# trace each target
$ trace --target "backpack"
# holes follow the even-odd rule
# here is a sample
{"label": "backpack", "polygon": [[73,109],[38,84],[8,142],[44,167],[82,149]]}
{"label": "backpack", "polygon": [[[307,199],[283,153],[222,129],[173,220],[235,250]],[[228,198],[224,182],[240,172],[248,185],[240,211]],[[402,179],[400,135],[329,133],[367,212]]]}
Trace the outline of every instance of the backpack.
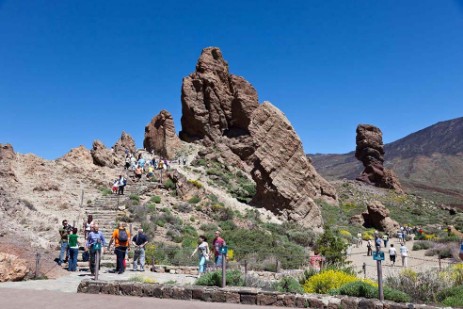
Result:
{"label": "backpack", "polygon": [[126,186],[127,184],[127,179],[123,178],[122,184],[124,185],[122,186]]}
{"label": "backpack", "polygon": [[120,229],[118,235],[118,239],[119,243],[126,243],[128,240],[128,235],[125,229]]}

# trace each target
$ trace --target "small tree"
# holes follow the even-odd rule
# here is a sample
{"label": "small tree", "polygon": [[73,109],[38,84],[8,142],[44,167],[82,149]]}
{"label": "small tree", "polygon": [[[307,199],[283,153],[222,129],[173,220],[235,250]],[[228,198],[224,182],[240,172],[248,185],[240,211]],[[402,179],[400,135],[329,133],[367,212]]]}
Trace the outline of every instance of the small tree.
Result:
{"label": "small tree", "polygon": [[329,227],[325,227],[325,231],[324,232],[317,241],[315,247],[315,251],[318,251],[321,255],[325,257],[327,264],[332,265],[337,265],[341,266],[346,264],[346,250],[348,246],[343,240],[341,236],[337,230],[333,231]]}

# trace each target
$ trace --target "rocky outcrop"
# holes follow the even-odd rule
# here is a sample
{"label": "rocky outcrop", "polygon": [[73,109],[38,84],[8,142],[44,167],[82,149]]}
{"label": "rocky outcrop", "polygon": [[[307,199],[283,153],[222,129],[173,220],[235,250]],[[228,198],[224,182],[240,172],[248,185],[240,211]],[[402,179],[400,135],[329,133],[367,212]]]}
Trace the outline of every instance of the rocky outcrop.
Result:
{"label": "rocky outcrop", "polygon": [[181,141],[176,134],[173,118],[171,114],[167,110],[162,110],[159,114],[155,116],[149,124],[145,128],[145,133],[143,145],[146,150],[154,153],[168,159],[172,159],[176,156],[176,152],[180,146]]}
{"label": "rocky outcrop", "polygon": [[136,152],[136,146],[134,141],[132,137],[124,131],[123,131],[120,138],[115,144],[113,147],[114,151],[115,154],[124,156],[124,158],[127,150],[130,153],[135,154]]}
{"label": "rocky outcrop", "polygon": [[0,252],[0,282],[13,281],[20,281],[24,279],[27,275],[29,271],[27,264],[25,260],[21,259],[14,255]]}
{"label": "rocky outcrop", "polygon": [[284,114],[268,101],[259,106],[257,93],[253,86],[243,78],[228,73],[228,66],[218,48],[211,47],[203,50],[194,73],[184,78],[182,88],[182,130],[179,137],[185,141],[201,143],[206,146],[214,145],[215,149],[219,149],[223,157],[234,161],[238,158],[249,172],[256,183],[256,194],[251,204],[264,207],[288,220],[296,221],[308,227],[321,228],[323,224],[320,209],[313,199],[321,199],[331,202],[336,202],[336,193],[333,187],[318,174],[305,156],[300,139]]}
{"label": "rocky outcrop", "polygon": [[371,201],[367,206],[367,211],[362,214],[364,221],[364,226],[368,228],[374,228],[383,231],[391,233],[396,232],[400,227],[399,223],[389,217],[389,211],[381,202],[377,201]]}
{"label": "rocky outcrop", "polygon": [[81,146],[72,149],[62,157],[57,160],[62,161],[60,160],[65,161],[71,163],[77,164],[81,166],[84,163],[91,163],[93,162],[93,158],[91,152],[86,148],[82,145],[79,145]]}
{"label": "rocky outcrop", "polygon": [[384,146],[382,138],[382,133],[380,129],[372,125],[362,124],[357,127],[356,144],[357,144],[355,157],[362,162],[364,166],[364,170],[361,175],[356,178],[357,180],[371,184],[383,188],[393,189],[398,192],[402,193],[403,191],[397,176],[396,176],[392,170],[385,169],[383,165],[384,163]]}
{"label": "rocky outcrop", "polygon": [[105,147],[105,146],[101,141],[97,140],[95,140],[92,147],[91,154],[94,164],[100,166],[104,167],[104,166],[112,168],[116,165],[114,165],[113,151]]}
{"label": "rocky outcrop", "polygon": [[0,176],[5,183],[5,179],[10,179],[15,181],[13,182],[18,182],[18,180],[14,171],[12,167],[12,163],[15,159],[16,158],[16,154],[11,144],[0,144]]}

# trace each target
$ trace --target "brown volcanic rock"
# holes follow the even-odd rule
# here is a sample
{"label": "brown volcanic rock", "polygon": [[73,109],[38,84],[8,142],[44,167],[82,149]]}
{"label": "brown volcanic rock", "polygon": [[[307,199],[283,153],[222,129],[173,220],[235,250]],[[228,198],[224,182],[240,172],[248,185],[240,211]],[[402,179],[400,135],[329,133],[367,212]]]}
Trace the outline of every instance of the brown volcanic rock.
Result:
{"label": "brown volcanic rock", "polygon": [[0,176],[4,179],[11,179],[15,181],[15,182],[19,182],[14,171],[12,167],[12,163],[16,158],[16,154],[11,144],[0,144]]}
{"label": "brown volcanic rock", "polygon": [[136,146],[134,141],[132,137],[124,131],[123,131],[120,138],[115,144],[113,147],[115,153],[119,155],[125,156],[125,153],[127,149],[130,153],[135,154],[136,152]]}
{"label": "brown volcanic rock", "polygon": [[91,152],[94,164],[100,166],[106,166],[111,168],[115,166],[114,164],[114,160],[112,151],[110,149],[106,148],[104,144],[100,141],[98,140],[94,140]]}
{"label": "brown volcanic rock", "polygon": [[182,88],[182,130],[179,137],[186,141],[202,140],[203,145],[209,145],[224,135],[233,136],[246,134],[252,113],[259,106],[257,93],[253,86],[242,77],[229,74],[227,62],[223,59],[221,51],[215,47],[210,47],[203,50],[196,66],[196,71],[183,79]]}
{"label": "brown volcanic rock", "polygon": [[182,88],[182,130],[179,138],[189,142],[197,142],[207,146],[215,145],[225,159],[241,160],[244,167],[251,172],[257,191],[252,203],[270,210],[289,220],[297,221],[307,226],[321,228],[322,224],[321,212],[313,199],[319,198],[336,203],[336,193],[333,187],[319,176],[304,154],[300,139],[283,113],[269,102],[259,105],[257,93],[251,84],[241,77],[229,75],[228,66],[218,48],[211,47],[203,50],[194,73],[184,78]]}
{"label": "brown volcanic rock", "polygon": [[154,153],[158,154],[168,159],[172,159],[175,157],[176,151],[180,146],[180,140],[176,134],[173,118],[171,114],[167,110],[162,110],[159,114],[155,116],[149,124],[145,128],[144,147],[148,152],[154,151]]}
{"label": "brown volcanic rock", "polygon": [[381,202],[377,201],[371,201],[367,206],[367,212],[362,213],[363,218],[365,227],[372,227],[382,231],[393,232],[397,231],[400,227],[399,223],[393,220],[389,216],[389,211]]}
{"label": "brown volcanic rock", "polygon": [[382,139],[382,133],[380,129],[372,125],[362,124],[357,127],[356,144],[357,144],[355,157],[362,162],[364,166],[364,170],[361,175],[356,178],[357,180],[371,184],[380,187],[392,189],[396,190],[398,192],[403,192],[399,181],[396,175],[390,170],[388,170],[383,167],[384,159],[384,145]]}
{"label": "brown volcanic rock", "polygon": [[21,259],[14,255],[0,252],[0,282],[13,281],[20,281],[24,279],[29,272],[29,269],[25,260]]}
{"label": "brown volcanic rock", "polygon": [[324,197],[336,200],[336,193],[333,187],[321,177],[317,173],[306,157],[300,139],[283,113],[269,102],[264,102],[253,114],[249,130],[255,146],[255,153],[248,158],[249,164],[253,163],[252,176],[256,183],[256,195],[253,202],[277,213],[281,213],[289,220],[300,222],[308,226],[322,227],[322,221],[320,209],[312,199]]}

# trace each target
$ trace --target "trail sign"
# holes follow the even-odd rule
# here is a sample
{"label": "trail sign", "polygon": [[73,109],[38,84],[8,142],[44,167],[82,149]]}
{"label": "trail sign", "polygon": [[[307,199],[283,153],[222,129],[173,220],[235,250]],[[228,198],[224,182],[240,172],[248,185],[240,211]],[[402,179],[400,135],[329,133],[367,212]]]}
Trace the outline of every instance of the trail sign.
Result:
{"label": "trail sign", "polygon": [[384,252],[380,251],[374,251],[373,254],[373,260],[380,261],[386,260],[385,259],[385,257]]}

